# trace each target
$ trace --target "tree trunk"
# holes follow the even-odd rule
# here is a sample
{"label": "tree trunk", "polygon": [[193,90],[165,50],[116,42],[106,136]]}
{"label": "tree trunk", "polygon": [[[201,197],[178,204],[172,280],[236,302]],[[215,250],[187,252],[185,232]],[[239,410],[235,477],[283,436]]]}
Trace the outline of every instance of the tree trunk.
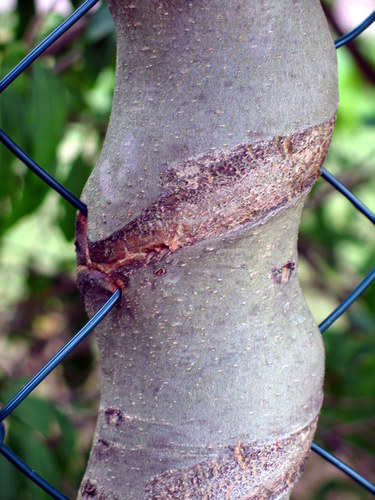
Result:
{"label": "tree trunk", "polygon": [[97,427],[88,467],[80,491],[80,498],[121,499],[286,499],[305,464],[321,404],[324,358],[321,336],[307,308],[298,285],[296,244],[299,219],[304,199],[320,172],[330,141],[337,103],[336,58],[333,42],[318,0],[110,0],[109,4],[115,21],[118,40],[117,72],[112,115],[102,153],[82,196],[88,206],[88,219],[81,215],[77,218],[78,282],[89,314],[97,310],[117,287],[122,288],[122,301],[96,329],[102,368],[102,390]]}

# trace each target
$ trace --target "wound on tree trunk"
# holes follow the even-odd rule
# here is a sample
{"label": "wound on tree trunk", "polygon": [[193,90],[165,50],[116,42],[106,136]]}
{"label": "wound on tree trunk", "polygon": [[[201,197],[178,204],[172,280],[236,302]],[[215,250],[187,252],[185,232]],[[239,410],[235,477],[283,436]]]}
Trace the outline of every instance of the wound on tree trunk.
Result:
{"label": "wound on tree trunk", "polygon": [[77,216],[78,285],[90,315],[119,287],[123,290],[121,302],[96,329],[102,368],[102,390],[97,426],[87,471],[81,485],[80,498],[121,499],[286,499],[305,465],[321,405],[324,359],[321,336],[305,304],[298,282],[296,244],[300,214],[305,197],[319,174],[330,143],[337,104],[336,58],[333,42],[318,0],[195,0],[112,0],[108,2],[115,21],[118,44],[117,71],[112,114],[103,150],[82,195],[88,206],[88,218]]}

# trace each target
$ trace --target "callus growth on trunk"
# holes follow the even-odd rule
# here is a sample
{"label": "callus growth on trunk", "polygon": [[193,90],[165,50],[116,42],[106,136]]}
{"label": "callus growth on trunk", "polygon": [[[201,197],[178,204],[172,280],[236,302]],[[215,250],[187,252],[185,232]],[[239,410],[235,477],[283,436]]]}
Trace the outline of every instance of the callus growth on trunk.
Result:
{"label": "callus growth on trunk", "polygon": [[305,464],[321,404],[324,357],[320,334],[306,307],[298,284],[296,245],[299,218],[304,199],[319,174],[330,143],[337,104],[336,62],[333,42],[318,1],[180,0],[111,0],[109,4],[115,21],[118,40],[117,71],[112,116],[101,156],[85,188],[83,197],[88,206],[88,219],[81,215],[77,218],[78,283],[90,314],[119,286],[123,293],[121,302],[97,329],[102,371],[102,388],[98,422],[88,467],[80,489],[80,498],[143,499],[193,498],[234,499],[287,498]]}

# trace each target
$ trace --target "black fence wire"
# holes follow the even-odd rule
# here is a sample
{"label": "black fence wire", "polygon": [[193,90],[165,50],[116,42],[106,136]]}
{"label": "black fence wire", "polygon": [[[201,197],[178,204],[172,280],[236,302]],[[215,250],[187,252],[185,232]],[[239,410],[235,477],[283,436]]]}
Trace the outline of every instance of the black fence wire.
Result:
{"label": "black fence wire", "polygon": [[[42,381],[60,363],[84,340],[95,327],[110,311],[121,298],[121,293],[119,288],[91,319],[7,404],[0,411],[0,453],[19,470],[53,498],[60,500],[68,500],[66,496],[61,493],[27,465],[4,444],[5,434],[5,427],[3,422]],[[34,61],[55,41],[95,5],[100,0],[87,0],[35,48],[11,71],[0,81],[0,94]],[[72,193],[59,183],[31,158],[0,128],[0,141],[29,168],[77,209],[87,216],[87,206]],[[375,266],[365,278],[341,304],[319,325],[321,333],[325,332],[357,299],[375,279]],[[375,495],[375,485],[313,441],[311,449],[350,477],[368,491]],[[330,173],[323,169],[322,177],[341,193],[363,214],[373,223],[375,223],[375,215],[348,189]],[[375,21],[375,11],[358,26],[335,41],[336,49],[348,43],[356,37]]]}

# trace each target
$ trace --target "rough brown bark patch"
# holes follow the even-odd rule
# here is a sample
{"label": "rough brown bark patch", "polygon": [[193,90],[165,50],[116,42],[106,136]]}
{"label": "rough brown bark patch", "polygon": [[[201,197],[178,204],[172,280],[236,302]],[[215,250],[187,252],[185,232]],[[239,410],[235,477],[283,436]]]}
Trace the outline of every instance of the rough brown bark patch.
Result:
{"label": "rough brown bark patch", "polygon": [[287,205],[297,196],[311,188],[319,174],[329,147],[335,117],[325,123],[282,137],[275,137],[271,140],[236,146],[232,151],[216,154],[208,153],[200,158],[189,160],[182,164],[169,166],[160,180],[161,196],[158,201],[153,203],[137,218],[104,240],[92,242],[86,237],[86,218],[82,215],[78,215],[76,244],[78,257],[80,288],[87,280],[87,272],[101,272],[104,276],[94,275],[94,279],[103,287],[113,292],[118,285],[124,290],[128,274],[143,265],[157,262],[179,248],[207,238],[219,236],[245,223],[255,223],[274,210]]}
{"label": "rough brown bark patch", "polygon": [[[235,446],[229,446],[211,459],[181,470],[170,471],[151,479],[145,489],[143,500],[213,499],[218,500],[268,500],[277,499],[289,492],[299,475],[303,472],[308,455],[311,441],[316,429],[317,418],[313,422],[289,436],[271,443],[259,446],[252,444],[245,444],[239,443]],[[82,498],[124,500],[108,491],[101,491],[100,484],[87,481],[81,487]],[[111,444],[98,442],[94,445],[98,454],[106,454]],[[299,458],[297,463],[295,449],[304,450],[304,454],[298,454]],[[282,464],[282,472],[279,465]]]}

